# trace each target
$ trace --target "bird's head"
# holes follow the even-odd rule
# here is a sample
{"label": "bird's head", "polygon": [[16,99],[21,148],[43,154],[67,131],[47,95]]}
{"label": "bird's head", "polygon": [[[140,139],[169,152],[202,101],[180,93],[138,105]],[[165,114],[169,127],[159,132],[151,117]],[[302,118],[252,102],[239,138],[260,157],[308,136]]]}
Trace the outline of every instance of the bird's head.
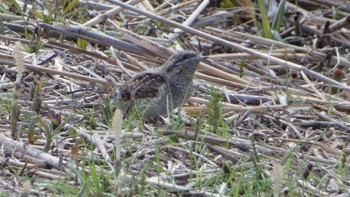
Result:
{"label": "bird's head", "polygon": [[180,51],[182,52],[177,52],[171,56],[165,64],[163,68],[166,74],[167,75],[172,78],[175,76],[180,75],[186,75],[181,77],[189,76],[192,77],[195,71],[196,67],[199,63],[201,61],[206,58],[206,57],[201,54],[195,53],[197,52],[187,51]]}

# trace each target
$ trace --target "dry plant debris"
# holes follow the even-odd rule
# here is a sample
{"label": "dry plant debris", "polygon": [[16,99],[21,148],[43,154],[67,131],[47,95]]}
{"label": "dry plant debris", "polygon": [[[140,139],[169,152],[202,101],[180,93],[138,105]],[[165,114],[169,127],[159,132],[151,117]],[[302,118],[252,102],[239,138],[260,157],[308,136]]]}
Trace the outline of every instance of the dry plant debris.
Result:
{"label": "dry plant debris", "polygon": [[[264,0],[178,1],[174,0],[84,1],[35,1],[5,0],[0,3],[0,114],[1,118],[0,150],[1,194],[85,196],[91,195],[152,196],[325,196],[349,196],[350,186],[349,146],[350,80],[349,66],[350,32],[350,2],[343,0],[326,1],[322,0]],[[139,72],[159,67],[174,51],[183,49],[196,51],[209,57],[208,61],[200,64],[195,75],[195,92],[185,105],[159,124],[148,123],[133,117],[122,118],[120,111],[114,112],[108,97],[117,86]]]}

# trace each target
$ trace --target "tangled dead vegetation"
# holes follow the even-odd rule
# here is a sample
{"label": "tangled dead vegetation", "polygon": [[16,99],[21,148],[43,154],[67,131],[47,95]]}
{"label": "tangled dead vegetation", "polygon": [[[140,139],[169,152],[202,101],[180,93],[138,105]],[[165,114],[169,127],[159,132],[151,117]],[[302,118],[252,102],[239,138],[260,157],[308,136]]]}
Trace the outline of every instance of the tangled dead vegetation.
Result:
{"label": "tangled dead vegetation", "polygon": [[[133,195],[242,196],[296,196],[305,195],[324,196],[349,195],[350,188],[349,147],[350,117],[349,38],[350,2],[341,0],[285,1],[270,0],[270,5],[261,0],[186,1],[132,0],[125,2],[111,0],[107,2],[73,1],[14,1],[0,2],[0,111],[1,121],[0,150],[1,177],[0,188],[5,194],[64,195]],[[158,68],[176,50],[193,50],[208,56],[208,60],[197,67],[194,81],[195,90],[193,96],[169,118],[161,120],[159,124],[148,123],[132,116],[123,119],[119,109],[115,113],[108,97],[117,86],[139,72]]]}

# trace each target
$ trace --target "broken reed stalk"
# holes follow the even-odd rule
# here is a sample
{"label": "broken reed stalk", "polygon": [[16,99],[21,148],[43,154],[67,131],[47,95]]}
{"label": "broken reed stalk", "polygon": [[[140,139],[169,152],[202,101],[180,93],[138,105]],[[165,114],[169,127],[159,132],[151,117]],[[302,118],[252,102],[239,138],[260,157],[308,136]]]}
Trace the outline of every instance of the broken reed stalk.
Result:
{"label": "broken reed stalk", "polygon": [[11,112],[11,136],[13,139],[17,137],[17,123],[19,116],[19,109],[18,100],[20,96],[21,90],[21,83],[22,77],[24,70],[24,56],[22,52],[22,47],[20,42],[16,42],[14,47],[13,56],[14,56],[17,67],[17,72],[15,84],[13,91],[12,107]]}
{"label": "broken reed stalk", "polygon": [[[117,186],[120,181],[119,173],[120,173],[122,165],[121,164],[121,149],[122,127],[122,121],[123,117],[122,112],[120,109],[117,109],[114,113],[114,117],[112,121],[112,128],[115,138],[115,146],[116,156],[114,164],[115,178],[116,183],[115,185]],[[118,188],[119,187],[115,187],[116,192],[118,192]]]}

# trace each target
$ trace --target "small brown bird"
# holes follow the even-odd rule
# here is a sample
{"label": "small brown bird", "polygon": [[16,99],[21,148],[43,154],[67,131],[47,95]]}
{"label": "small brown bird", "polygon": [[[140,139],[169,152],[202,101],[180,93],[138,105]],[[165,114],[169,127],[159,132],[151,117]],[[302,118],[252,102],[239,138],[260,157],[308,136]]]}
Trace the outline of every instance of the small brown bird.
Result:
{"label": "small brown bird", "polygon": [[206,58],[206,57],[191,51],[180,51],[182,52],[177,52],[169,58],[167,62],[159,69],[153,72],[143,72],[135,76],[130,80],[124,84],[118,87],[112,98],[113,104],[122,110],[125,115],[136,109],[139,114],[146,119],[155,119],[160,116],[166,116],[181,104],[191,95],[192,91],[193,76],[197,65],[202,60]]}

